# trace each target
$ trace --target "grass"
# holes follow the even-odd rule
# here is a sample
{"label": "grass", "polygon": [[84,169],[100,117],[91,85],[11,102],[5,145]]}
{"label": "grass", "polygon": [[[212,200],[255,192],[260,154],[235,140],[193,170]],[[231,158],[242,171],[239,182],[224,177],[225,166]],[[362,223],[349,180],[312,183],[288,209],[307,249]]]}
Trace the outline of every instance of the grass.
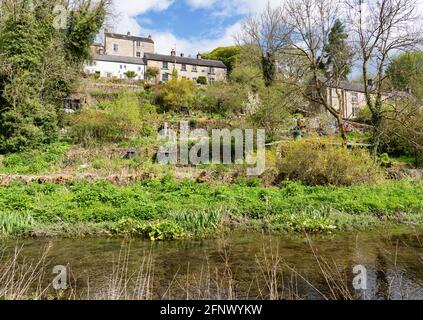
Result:
{"label": "grass", "polygon": [[128,234],[145,237],[154,240],[166,240],[208,236],[234,227],[258,229],[274,232],[307,232],[322,233],[349,230],[367,230],[377,227],[401,225],[423,226],[423,183],[415,183],[404,181],[370,185],[358,185],[350,187],[308,187],[292,182],[285,183],[280,187],[264,188],[259,186],[202,184],[186,180],[177,182],[172,178],[168,177],[161,180],[146,180],[142,182],[123,186],[117,186],[105,181],[90,182],[80,181],[58,185],[47,183],[36,183],[26,184],[15,182],[6,187],[0,187],[0,232],[5,236],[13,236],[37,233],[44,234],[82,235],[95,233]]}
{"label": "grass", "polygon": [[405,155],[403,156],[395,157],[391,157],[391,160],[396,164],[414,165],[415,164],[417,160],[416,157],[412,156],[409,156]]}
{"label": "grass", "polygon": [[18,153],[10,154],[6,155],[2,161],[0,161],[0,174],[36,174],[53,172],[57,171],[66,159],[66,153],[70,147],[65,143],[53,143],[55,144],[48,145],[41,149]]}

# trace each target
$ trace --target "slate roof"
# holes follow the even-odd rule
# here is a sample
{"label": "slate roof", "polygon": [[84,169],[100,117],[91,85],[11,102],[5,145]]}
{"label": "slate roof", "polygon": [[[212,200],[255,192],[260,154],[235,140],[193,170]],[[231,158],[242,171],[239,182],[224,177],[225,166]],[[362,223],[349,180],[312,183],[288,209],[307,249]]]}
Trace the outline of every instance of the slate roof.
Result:
{"label": "slate roof", "polygon": [[140,65],[144,65],[146,64],[143,58],[131,57],[120,56],[106,55],[102,55],[94,54],[93,59],[93,60],[98,61],[113,62],[122,63],[135,64]]}
{"label": "slate roof", "polygon": [[336,84],[334,82],[323,77],[319,77],[319,81],[323,83],[325,85],[329,87],[337,87],[337,88],[349,91],[365,93],[365,86],[361,83],[354,83],[347,81],[340,81],[339,84],[334,85]]}
{"label": "slate roof", "polygon": [[[320,81],[326,86],[332,88],[337,88],[342,89],[348,91],[356,92],[365,93],[365,88],[364,84],[360,83],[352,83],[348,81],[340,81],[338,85],[334,85],[333,81],[327,79],[323,77],[319,77],[319,81]],[[413,98],[413,95],[408,92],[402,91],[392,91],[390,92],[383,92],[384,96],[389,99],[400,98]],[[371,93],[372,92],[371,88],[369,85],[369,89]]]}
{"label": "slate roof", "polygon": [[225,68],[226,70],[226,66],[223,62],[219,61],[203,59],[190,58],[186,57],[174,56],[163,55],[157,54],[145,53],[145,59],[148,60],[159,61],[173,63],[185,64],[189,65],[204,66],[208,67]]}
{"label": "slate roof", "polygon": [[108,37],[118,39],[134,41],[140,41],[154,44],[154,42],[151,38],[134,36],[132,35],[125,35],[113,33],[105,33],[106,37]]}

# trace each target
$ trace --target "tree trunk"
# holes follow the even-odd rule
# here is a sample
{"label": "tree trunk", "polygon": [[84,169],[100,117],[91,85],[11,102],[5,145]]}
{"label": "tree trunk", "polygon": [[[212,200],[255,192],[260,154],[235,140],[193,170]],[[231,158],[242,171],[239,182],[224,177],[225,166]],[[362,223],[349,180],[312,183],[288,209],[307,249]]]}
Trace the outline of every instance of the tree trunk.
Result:
{"label": "tree trunk", "polygon": [[342,91],[340,92],[337,88],[336,92],[338,99],[339,104],[338,113],[336,116],[337,121],[338,125],[339,135],[345,144],[347,141],[347,136],[346,134],[344,124],[345,126],[344,118],[345,102],[343,96]]}
{"label": "tree trunk", "polygon": [[372,155],[375,160],[377,159],[379,150],[381,134],[381,128],[382,120],[380,107],[376,107],[372,115],[373,132],[372,143],[373,144],[372,149]]}

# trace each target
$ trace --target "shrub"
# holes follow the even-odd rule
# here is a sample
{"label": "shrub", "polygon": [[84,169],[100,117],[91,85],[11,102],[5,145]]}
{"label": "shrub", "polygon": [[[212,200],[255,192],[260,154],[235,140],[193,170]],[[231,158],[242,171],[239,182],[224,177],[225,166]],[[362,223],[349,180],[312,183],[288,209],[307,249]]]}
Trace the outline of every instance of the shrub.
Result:
{"label": "shrub", "polygon": [[127,71],[125,74],[125,76],[129,79],[133,79],[137,77],[138,75],[136,72],[132,71]]}
{"label": "shrub", "polygon": [[148,67],[146,71],[146,76],[147,80],[149,80],[156,79],[159,74],[160,74],[160,70],[158,68],[154,67]]}
{"label": "shrub", "polygon": [[54,142],[58,137],[57,116],[53,106],[49,105],[43,105],[37,101],[28,101],[23,105],[15,109],[12,109],[0,114],[0,152],[16,152],[36,148],[42,145]]}
{"label": "shrub", "polygon": [[197,83],[203,85],[207,85],[208,81],[207,83],[207,78],[204,76],[199,76],[197,79]]}
{"label": "shrub", "polygon": [[379,169],[374,163],[366,151],[358,149],[350,150],[337,145],[334,141],[328,140],[322,140],[318,141],[310,140],[303,140],[284,145],[282,158],[279,166],[281,177],[285,179],[301,181],[309,185],[347,185],[370,183],[377,181],[382,177]]}
{"label": "shrub", "polygon": [[[132,94],[126,93],[119,96],[113,103],[101,105],[104,110],[100,110],[91,108],[84,109],[71,116],[71,126],[69,134],[73,142],[87,146],[104,143],[116,143],[129,140],[138,135],[143,131],[144,126],[142,110],[138,98]],[[144,131],[150,134],[150,129]]]}
{"label": "shrub", "polygon": [[180,79],[178,78],[178,74],[175,69],[170,80],[165,84],[163,86],[161,94],[161,98],[163,102],[163,104],[167,111],[179,111],[183,107],[189,107],[193,98],[193,95],[195,87],[195,82],[191,81],[184,78]]}

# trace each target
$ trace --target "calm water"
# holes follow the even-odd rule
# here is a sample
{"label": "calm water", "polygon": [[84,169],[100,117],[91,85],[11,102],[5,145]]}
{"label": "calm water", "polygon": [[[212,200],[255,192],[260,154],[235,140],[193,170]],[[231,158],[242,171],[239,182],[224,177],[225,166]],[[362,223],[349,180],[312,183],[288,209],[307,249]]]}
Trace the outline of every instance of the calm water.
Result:
{"label": "calm water", "polygon": [[[292,298],[320,299],[335,297],[341,298],[346,296],[340,293],[344,287],[357,299],[423,299],[423,231],[421,237],[417,234],[361,234],[325,237],[287,236],[276,236],[237,233],[217,239],[197,241],[151,242],[134,239],[130,241],[112,238],[67,239],[1,241],[6,254],[11,254],[16,246],[22,247],[20,257],[28,263],[36,261],[48,247],[44,285],[50,284],[54,277],[52,270],[55,265],[68,265],[74,294],[78,297],[97,299],[108,298],[113,290],[121,292],[126,287],[124,298],[139,297],[132,294],[137,280],[149,280],[149,297],[156,299],[164,298],[179,299],[222,299],[226,298],[249,299]],[[367,291],[353,290],[353,267],[361,264],[367,268]]]}

